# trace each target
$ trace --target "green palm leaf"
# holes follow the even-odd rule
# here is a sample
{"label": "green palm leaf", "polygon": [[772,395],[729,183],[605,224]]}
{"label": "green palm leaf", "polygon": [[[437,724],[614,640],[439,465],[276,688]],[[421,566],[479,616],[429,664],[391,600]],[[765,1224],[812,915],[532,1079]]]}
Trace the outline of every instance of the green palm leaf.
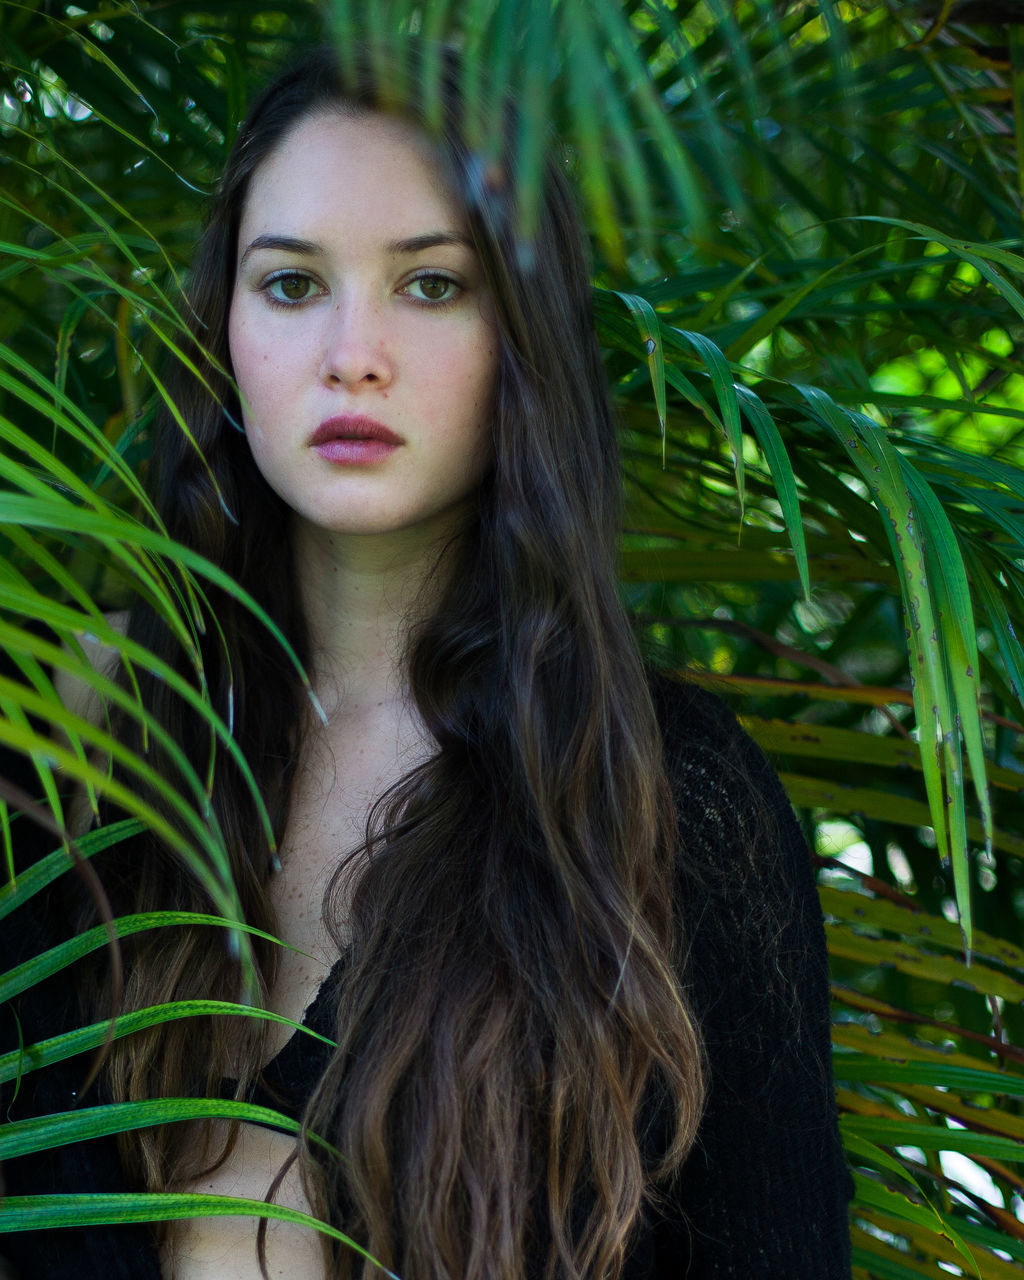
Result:
{"label": "green palm leaf", "polygon": [[[497,157],[500,96],[510,91],[521,107],[517,187],[523,253],[536,215],[536,177],[552,123],[569,145],[597,241],[595,310],[622,427],[628,493],[622,586],[642,634],[668,665],[738,698],[752,733],[774,753],[818,855],[835,979],[835,1064],[849,1158],[857,1173],[853,1236],[856,1280],[976,1273],[995,1280],[1024,1275],[1024,1249],[1014,1215],[1024,1076],[1020,872],[1024,859],[1021,735],[1024,613],[1024,291],[1021,286],[1021,41],[1018,26],[961,6],[694,0],[504,0],[335,2],[330,27],[380,49],[407,30],[460,45],[484,163]],[[201,192],[210,190],[250,90],[300,45],[325,37],[324,10],[312,3],[108,6],[80,11],[1,1],[0,13],[0,635],[18,674],[0,688],[0,739],[34,758],[41,802],[63,820],[55,767],[108,796],[111,782],[90,754],[118,747],[58,704],[52,671],[73,675],[159,733],[86,659],[77,632],[111,643],[126,668],[172,678],[204,719],[219,753],[237,755],[228,710],[204,702],[196,633],[212,619],[204,592],[233,587],[161,535],[139,483],[152,411],[168,398],[161,365],[184,359],[175,335]],[[5,1204],[4,1226],[279,1211],[184,1197],[76,1198]],[[218,836],[202,815],[208,782],[183,763],[178,778],[152,782],[190,834],[179,849],[220,894],[211,927],[238,929]],[[195,684],[164,671],[104,621],[137,593],[159,611],[189,657]],[[10,883],[0,884],[0,916],[17,909],[74,864],[65,846],[11,879],[22,816],[0,797],[0,842]],[[108,941],[102,928],[43,955],[3,978],[10,993]],[[107,1023],[4,1059],[8,1073],[103,1042]],[[75,842],[82,858],[161,819],[135,798],[120,796],[131,818]],[[438,60],[427,57],[395,78],[396,99],[413,90],[436,104]],[[17,1142],[45,1144],[64,1120],[12,1134]],[[165,918],[117,922],[117,930],[174,926]],[[198,1014],[195,1006],[145,1012],[144,1019]],[[266,1016],[237,1005],[226,1016]]]}

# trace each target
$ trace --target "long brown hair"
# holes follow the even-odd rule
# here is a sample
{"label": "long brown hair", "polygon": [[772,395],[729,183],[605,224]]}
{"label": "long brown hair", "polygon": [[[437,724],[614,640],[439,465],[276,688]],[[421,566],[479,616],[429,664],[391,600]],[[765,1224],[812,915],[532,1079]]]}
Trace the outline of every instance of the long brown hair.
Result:
{"label": "long brown hair", "polygon": [[[336,903],[348,859],[364,856],[345,923],[352,937],[337,980],[336,1052],[307,1109],[308,1126],[344,1153],[340,1162],[303,1148],[303,1167],[314,1210],[343,1228],[404,1280],[521,1280],[526,1273],[614,1280],[657,1180],[677,1167],[693,1141],[702,1097],[699,1042],[677,979],[672,901],[676,824],[646,680],[617,592],[615,567],[620,483],[615,431],[592,321],[588,259],[573,195],[556,155],[547,160],[539,225],[527,251],[517,237],[514,173],[484,171],[465,141],[457,62],[445,54],[438,162],[465,213],[497,319],[501,353],[493,418],[494,461],[436,610],[407,640],[410,691],[438,750],[377,803],[361,851],[338,849],[339,869],[325,899],[326,923],[342,946]],[[294,124],[315,111],[386,109],[380,61],[357,58],[344,76],[333,53],[318,50],[274,82],[256,99],[233,148],[192,273],[193,351],[203,379],[180,373],[175,394],[196,443],[167,420],[154,446],[155,499],[171,533],[224,567],[263,604],[305,658],[308,644],[289,559],[286,510],[258,473],[240,431],[226,336],[240,213],[253,173]],[[215,599],[220,636],[204,639],[204,679],[218,708],[233,698],[234,733],[252,765],[278,834],[284,832],[296,755],[309,714],[307,697],[265,629],[229,599]],[[196,1054],[194,1020],[114,1043],[108,1077],[115,1097],[214,1093],[238,1060],[237,1028],[207,1024],[207,1052]],[[237,998],[239,971],[214,929],[144,933],[132,941],[126,1000],[132,1007],[194,996]],[[211,804],[227,840],[240,896],[251,924],[274,930],[267,890],[271,854],[238,771],[218,757]],[[201,889],[153,837],[109,869],[108,887],[121,910],[209,906]],[[153,1190],[182,1184],[217,1156],[171,1125],[122,1139],[130,1174]],[[198,719],[159,681],[148,682],[147,704],[195,763],[210,759],[210,741]],[[132,633],[181,667],[179,647],[143,606],[133,614]],[[666,1139],[653,1156],[643,1141],[655,1098],[669,1119]],[[263,1038],[255,1028],[244,1046],[240,1090],[258,1076]],[[362,1262],[345,1249],[333,1254],[333,1275],[362,1274]],[[274,982],[274,947],[257,950],[266,987]],[[415,89],[402,114],[422,125]]]}

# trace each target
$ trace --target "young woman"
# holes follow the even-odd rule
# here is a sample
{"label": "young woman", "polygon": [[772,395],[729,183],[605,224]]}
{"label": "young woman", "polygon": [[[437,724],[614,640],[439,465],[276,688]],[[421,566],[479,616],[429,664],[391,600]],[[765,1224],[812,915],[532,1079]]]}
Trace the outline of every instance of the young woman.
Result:
{"label": "young woman", "polygon": [[[235,143],[196,262],[191,295],[200,378],[183,378],[175,394],[194,439],[168,421],[154,446],[155,492],[170,533],[223,566],[267,608],[306,664],[322,718],[265,628],[224,596],[204,642],[206,682],[254,769],[281,845],[273,857],[240,774],[218,755],[213,799],[248,920],[292,947],[257,944],[265,1006],[327,1039],[254,1019],[184,1020],[113,1042],[97,1100],[182,1096],[253,1098],[299,1118],[339,1154],[257,1125],[170,1125],[61,1151],[8,1177],[8,1190],[202,1190],[276,1200],[331,1221],[403,1280],[690,1277],[843,1279],[849,1272],[845,1211],[848,1183],[832,1107],[824,937],[807,852],[775,775],[726,710],[706,693],[645,675],[615,588],[619,471],[615,433],[590,313],[589,267],[572,195],[554,158],[547,163],[539,229],[526,254],[516,236],[514,173],[482,167],[466,143],[457,67],[445,60],[442,136],[427,134],[415,103],[389,113],[386,74],[362,64],[343,76],[331,53],[316,52],[257,99]],[[53,1233],[12,1253],[24,1277],[64,1274],[191,1280],[375,1276],[375,1266],[305,1227],[225,1217]],[[152,931],[124,941],[128,1008],[195,997],[240,998],[240,969],[215,928]],[[203,890],[155,838],[145,838],[95,863],[116,911],[210,908]],[[150,680],[143,697],[201,771],[212,749],[203,726],[161,682]],[[75,1061],[40,1078],[38,1109],[66,1110],[84,1069]],[[162,623],[140,606],[131,633],[185,671],[186,661]]]}

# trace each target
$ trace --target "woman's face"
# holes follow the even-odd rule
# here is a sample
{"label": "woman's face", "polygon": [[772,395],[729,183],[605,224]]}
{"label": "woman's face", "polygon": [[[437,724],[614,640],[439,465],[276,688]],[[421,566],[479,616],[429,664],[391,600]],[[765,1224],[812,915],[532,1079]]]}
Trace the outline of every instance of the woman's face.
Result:
{"label": "woman's face", "polygon": [[412,126],[377,114],[347,116],[323,112],[296,123],[255,173],[242,211],[236,279],[229,315],[229,345],[249,446],[265,479],[303,521],[334,533],[379,534],[411,529],[446,532],[490,464],[489,422],[497,363],[497,337],[479,266],[457,207],[443,184],[424,138]]}

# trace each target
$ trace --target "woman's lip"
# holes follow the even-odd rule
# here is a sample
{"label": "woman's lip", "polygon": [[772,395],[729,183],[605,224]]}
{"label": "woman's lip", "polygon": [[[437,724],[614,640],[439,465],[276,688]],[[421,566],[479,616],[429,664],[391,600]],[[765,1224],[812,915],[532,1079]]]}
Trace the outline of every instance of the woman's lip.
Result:
{"label": "woman's lip", "polygon": [[312,435],[309,445],[322,459],[330,463],[344,465],[369,465],[382,461],[404,443],[403,439],[381,423],[371,418],[358,415],[342,415],[325,420]]}
{"label": "woman's lip", "polygon": [[370,437],[336,437],[325,440],[322,444],[312,446],[320,458],[330,463],[346,465],[368,465],[382,461],[396,451],[398,445]]}
{"label": "woman's lip", "polygon": [[340,415],[326,420],[321,423],[310,439],[310,446],[319,450],[323,447],[337,443],[375,443],[393,448],[400,446],[404,443],[403,439],[380,422],[368,417],[357,415]]}

